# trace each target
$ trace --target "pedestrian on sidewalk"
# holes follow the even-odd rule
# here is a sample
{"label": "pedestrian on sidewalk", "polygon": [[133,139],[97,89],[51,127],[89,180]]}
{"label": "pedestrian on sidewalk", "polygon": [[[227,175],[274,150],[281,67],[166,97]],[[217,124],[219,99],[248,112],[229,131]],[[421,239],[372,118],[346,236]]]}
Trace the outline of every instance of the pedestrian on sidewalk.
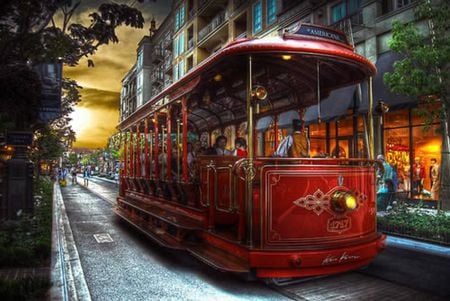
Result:
{"label": "pedestrian on sidewalk", "polygon": [[89,181],[90,173],[88,169],[86,168],[85,168],[83,173],[84,185],[87,186],[89,185]]}
{"label": "pedestrian on sidewalk", "polygon": [[77,184],[77,172],[75,167],[72,167],[71,173],[72,179],[72,184]]}

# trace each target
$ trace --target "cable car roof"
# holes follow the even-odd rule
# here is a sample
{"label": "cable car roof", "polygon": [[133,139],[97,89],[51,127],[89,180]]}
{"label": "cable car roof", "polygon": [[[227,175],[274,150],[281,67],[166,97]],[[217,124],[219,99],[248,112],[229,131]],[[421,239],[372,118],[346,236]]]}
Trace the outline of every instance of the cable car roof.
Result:
{"label": "cable car roof", "polygon": [[[299,34],[286,33],[279,37],[267,37],[259,39],[243,39],[232,42],[206,59],[190,71],[182,78],[161,92],[139,108],[130,116],[119,124],[119,128],[124,129],[152,113],[177,101],[183,96],[187,96],[189,111],[189,124],[198,131],[209,130],[227,125],[240,120],[245,120],[246,112],[246,77],[249,55],[252,55],[253,69],[253,85],[263,85],[268,91],[267,101],[262,104],[262,115],[290,109],[300,109],[317,103],[317,65],[319,64],[320,91],[321,99],[326,98],[332,90],[359,82],[376,74],[376,68],[369,60],[354,52],[352,47],[348,44],[344,35],[333,30],[311,25],[302,26]],[[311,28],[319,31],[319,35],[304,34]]]}

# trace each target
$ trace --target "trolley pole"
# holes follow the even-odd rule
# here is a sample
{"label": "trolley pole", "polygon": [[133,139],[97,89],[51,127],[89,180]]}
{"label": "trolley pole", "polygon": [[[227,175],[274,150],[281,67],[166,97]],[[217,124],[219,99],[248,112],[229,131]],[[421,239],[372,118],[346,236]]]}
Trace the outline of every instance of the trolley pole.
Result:
{"label": "trolley pole", "polygon": [[372,77],[369,77],[368,82],[368,98],[369,102],[368,107],[368,117],[369,137],[369,143],[368,147],[369,151],[369,157],[370,161],[375,159],[374,148],[374,133],[373,112],[373,94]]}
{"label": "trolley pole", "polygon": [[250,248],[253,244],[252,234],[253,230],[253,222],[252,218],[253,214],[253,189],[254,167],[254,148],[253,125],[253,116],[252,93],[252,57],[253,56],[249,55],[248,66],[247,91],[247,112],[248,146],[248,164],[245,169],[246,189],[246,203],[247,237],[247,243]]}
{"label": "trolley pole", "polygon": [[180,161],[180,134],[181,130],[180,128],[181,124],[180,124],[181,122],[179,118],[178,117],[176,121],[177,123],[177,129],[176,144],[177,162],[177,181],[180,181],[180,168],[181,170]]}

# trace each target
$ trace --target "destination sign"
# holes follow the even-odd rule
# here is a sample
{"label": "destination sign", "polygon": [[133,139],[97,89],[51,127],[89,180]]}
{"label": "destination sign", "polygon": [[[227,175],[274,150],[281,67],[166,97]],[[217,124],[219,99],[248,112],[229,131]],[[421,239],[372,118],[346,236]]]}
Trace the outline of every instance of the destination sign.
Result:
{"label": "destination sign", "polygon": [[323,27],[316,26],[309,24],[302,24],[293,32],[290,33],[293,34],[309,36],[311,36],[332,40],[341,43],[348,44],[346,35],[344,33]]}

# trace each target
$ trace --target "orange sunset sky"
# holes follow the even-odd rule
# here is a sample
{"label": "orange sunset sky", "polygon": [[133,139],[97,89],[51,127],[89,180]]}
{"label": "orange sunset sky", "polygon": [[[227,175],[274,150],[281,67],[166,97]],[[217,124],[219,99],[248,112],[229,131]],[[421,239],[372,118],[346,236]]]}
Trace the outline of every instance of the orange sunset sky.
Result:
{"label": "orange sunset sky", "polygon": [[[76,141],[73,148],[105,148],[109,136],[116,132],[116,128],[119,118],[119,105],[121,82],[124,76],[136,61],[136,51],[137,45],[144,35],[148,35],[150,22],[154,15],[158,27],[170,10],[171,2],[159,0],[155,2],[146,0],[143,4],[136,1],[114,1],[118,3],[131,3],[135,2],[134,6],[142,12],[145,20],[144,28],[138,29],[123,27],[117,29],[119,44],[103,45],[93,57],[95,68],[88,68],[86,60],[82,60],[78,66],[74,67],[64,66],[64,76],[76,80],[83,88],[81,92],[82,99],[71,115],[71,125],[76,134]],[[85,0],[74,21],[79,22],[87,19],[90,11],[104,1],[89,1]]]}

